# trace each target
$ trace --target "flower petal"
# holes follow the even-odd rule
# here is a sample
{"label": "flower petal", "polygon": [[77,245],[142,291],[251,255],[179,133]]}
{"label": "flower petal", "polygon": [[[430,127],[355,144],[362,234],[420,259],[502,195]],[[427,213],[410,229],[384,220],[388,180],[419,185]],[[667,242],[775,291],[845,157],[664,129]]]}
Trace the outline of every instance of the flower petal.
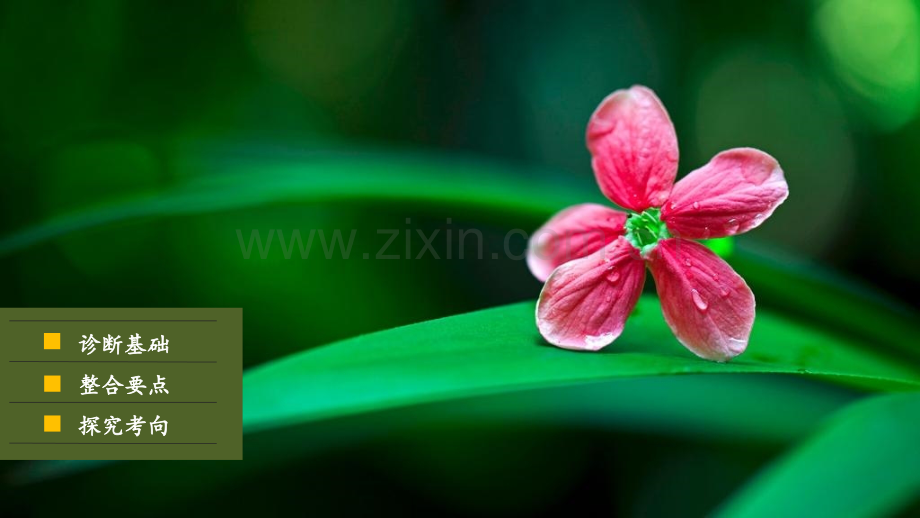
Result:
{"label": "flower petal", "polygon": [[650,207],[659,207],[664,204],[672,187],[676,174],[679,154],[676,134],[672,123],[662,103],[650,89],[642,86],[634,86],[628,90],[619,90],[606,97],[591,116],[587,131],[587,146],[592,155],[592,164],[598,184],[605,196],[622,207],[640,212]]}
{"label": "flower petal", "polygon": [[690,173],[675,185],[668,201],[662,209],[662,217],[672,235],[694,239],[704,239],[728,236],[743,233],[761,224],[788,197],[788,187],[781,168],[773,157],[761,151],[750,148],[738,148],[719,153],[706,165]]}
{"label": "flower petal", "polygon": [[624,238],[620,238],[597,253],[564,264],[555,270],[546,283],[541,293],[536,310],[537,326],[542,336],[550,343],[563,348],[581,350],[598,350],[614,341],[621,333],[626,320],[641,294],[645,276],[645,268],[637,250]]}
{"label": "flower petal", "polygon": [[745,350],[755,316],[755,300],[752,292],[745,282],[729,265],[707,248],[695,242],[681,239],[668,239],[660,242],[649,255],[649,265],[656,284],[665,320],[679,341],[695,354],[703,358],[720,362],[729,360]]}
{"label": "flower petal", "polygon": [[624,233],[624,225],[627,217],[625,213],[597,204],[583,204],[570,207],[558,213],[532,235],[528,244],[527,263],[533,275],[544,282],[557,267],[569,261],[590,255],[615,240]]}

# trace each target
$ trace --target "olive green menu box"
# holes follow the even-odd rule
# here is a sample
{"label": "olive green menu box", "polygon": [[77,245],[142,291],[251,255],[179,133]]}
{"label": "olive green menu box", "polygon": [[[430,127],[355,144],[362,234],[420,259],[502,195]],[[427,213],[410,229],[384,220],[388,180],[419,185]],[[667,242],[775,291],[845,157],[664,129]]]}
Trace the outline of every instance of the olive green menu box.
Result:
{"label": "olive green menu box", "polygon": [[242,459],[242,308],[149,309],[49,308],[0,308],[0,387],[2,411],[0,431],[0,459],[116,459],[158,460],[181,459]]}

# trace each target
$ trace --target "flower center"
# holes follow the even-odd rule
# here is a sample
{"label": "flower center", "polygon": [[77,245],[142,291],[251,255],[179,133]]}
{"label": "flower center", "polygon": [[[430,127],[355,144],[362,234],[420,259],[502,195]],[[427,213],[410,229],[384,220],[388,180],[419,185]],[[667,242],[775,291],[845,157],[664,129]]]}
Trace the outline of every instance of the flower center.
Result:
{"label": "flower center", "polygon": [[630,215],[625,224],[626,238],[631,244],[639,250],[643,257],[649,252],[656,247],[659,241],[671,237],[666,225],[660,218],[660,209],[656,208],[650,208],[641,213],[634,213]]}

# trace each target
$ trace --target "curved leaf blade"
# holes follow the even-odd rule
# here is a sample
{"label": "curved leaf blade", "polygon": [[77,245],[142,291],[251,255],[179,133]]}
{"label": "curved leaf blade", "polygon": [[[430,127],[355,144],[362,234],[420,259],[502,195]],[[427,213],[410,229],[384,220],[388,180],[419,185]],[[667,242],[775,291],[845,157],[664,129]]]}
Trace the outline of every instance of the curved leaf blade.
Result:
{"label": "curved leaf blade", "polygon": [[627,377],[711,373],[779,373],[815,376],[878,389],[902,390],[920,388],[920,373],[837,338],[761,311],[747,352],[731,363],[721,364],[700,360],[682,348],[671,335],[659,311],[657,298],[643,297],[621,338],[601,354],[567,352],[545,344],[536,332],[533,319],[533,301],[436,320],[362,336],[303,352],[257,367],[244,375],[244,431],[252,431],[319,419],[468,396]]}
{"label": "curved leaf blade", "polygon": [[[183,466],[183,474],[206,481],[215,487],[230,479],[277,467],[326,451],[356,446],[383,436],[418,432],[445,422],[460,426],[475,423],[501,427],[510,425],[584,427],[612,430],[628,430],[695,439],[743,444],[747,447],[758,445],[780,445],[809,436],[823,419],[860,397],[859,392],[793,378],[772,376],[720,376],[710,375],[621,378],[600,382],[519,391],[397,408],[385,411],[356,414],[342,418],[308,422],[295,426],[247,431],[244,436],[246,459],[232,468],[206,463]],[[160,471],[153,474],[145,463],[119,463],[107,461],[33,461],[20,464],[6,474],[7,481],[17,485],[40,483],[85,471],[106,468],[109,477],[139,480],[162,475]]]}
{"label": "curved leaf blade", "polygon": [[723,507],[719,515],[727,517],[832,517],[841,516],[860,517],[883,516],[895,513],[920,495],[920,451],[917,441],[920,436],[920,392],[876,397],[853,404],[834,417],[824,429],[763,472]]}
{"label": "curved leaf blade", "polygon": [[334,202],[338,200],[384,200],[421,201],[446,206],[476,207],[505,212],[542,216],[571,204],[601,199],[598,192],[577,189],[547,181],[523,181],[514,169],[483,161],[435,158],[424,154],[320,153],[299,158],[275,159],[194,154],[178,157],[180,175],[192,178],[162,191],[140,193],[130,198],[86,208],[59,216],[0,239],[0,257],[74,232],[152,217],[164,217],[206,213],[294,202]]}

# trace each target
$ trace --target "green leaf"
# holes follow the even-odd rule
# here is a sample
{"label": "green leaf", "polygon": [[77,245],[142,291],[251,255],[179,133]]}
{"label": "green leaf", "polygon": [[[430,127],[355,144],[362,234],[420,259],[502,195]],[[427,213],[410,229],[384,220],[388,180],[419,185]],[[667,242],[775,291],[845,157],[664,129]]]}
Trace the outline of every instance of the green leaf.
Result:
{"label": "green leaf", "polygon": [[244,375],[244,431],[252,431],[319,419],[461,397],[625,377],[705,373],[781,373],[814,376],[866,387],[896,390],[920,388],[920,373],[836,337],[832,337],[760,310],[748,351],[727,365],[700,360],[681,347],[663,321],[656,298],[643,297],[620,339],[600,354],[571,352],[547,345],[536,332],[533,301],[418,324],[362,336],[304,352],[255,368]]}
{"label": "green leaf", "polygon": [[[533,301],[446,318],[358,337],[299,353],[244,373],[244,426],[248,463],[239,469],[252,470],[347,441],[389,432],[402,424],[418,425],[447,416],[466,422],[517,419],[542,419],[560,423],[582,422],[705,435],[711,438],[763,441],[791,440],[843,400],[810,387],[781,390],[765,376],[762,383],[737,377],[735,383],[655,376],[677,374],[776,373],[830,380],[867,387],[895,390],[920,387],[919,373],[847,342],[761,310],[748,351],[728,365],[697,359],[679,345],[662,319],[657,299],[643,296],[620,339],[601,353],[580,353],[549,347],[535,331]],[[44,463],[27,465],[11,477],[20,482],[39,480],[99,466],[94,463]],[[462,404],[419,407],[415,404],[461,400]],[[473,401],[470,396],[503,394],[502,399],[486,398]],[[222,469],[215,481],[236,471]]]}
{"label": "green leaf", "polygon": [[445,159],[423,154],[352,153],[347,154],[321,153],[295,159],[257,159],[241,157],[220,157],[210,154],[190,154],[177,157],[178,176],[189,178],[165,190],[139,193],[132,197],[88,207],[59,216],[0,239],[0,257],[72,232],[148,218],[198,214],[294,202],[335,202],[343,200],[418,201],[445,207],[464,207],[541,217],[571,204],[603,200],[597,190],[577,189],[547,181],[524,180],[517,170],[488,162],[457,158]]}
{"label": "green leaf", "polygon": [[[394,408],[385,411],[357,413],[343,418],[305,422],[298,425],[246,431],[244,435],[245,461],[228,466],[217,466],[208,462],[184,464],[180,473],[164,464],[154,472],[147,463],[115,463],[107,461],[34,461],[21,464],[7,474],[7,480],[16,484],[31,484],[106,467],[105,476],[114,481],[126,478],[137,480],[167,476],[171,479],[181,476],[198,482],[189,486],[199,492],[205,485],[218,486],[230,479],[266,470],[331,450],[357,446],[378,438],[404,434],[412,436],[446,423],[456,427],[477,424],[501,428],[514,425],[600,428],[610,430],[632,430],[669,436],[736,443],[748,448],[764,445],[788,444],[813,432],[819,421],[854,400],[859,394],[841,388],[778,375],[729,376],[709,375],[640,377],[518,391]],[[94,475],[89,483],[101,483],[99,475]],[[244,415],[259,409],[245,407]]]}
{"label": "green leaf", "polygon": [[883,349],[915,364],[920,358],[920,348],[916,339],[918,333],[916,312],[890,299],[873,287],[842,276],[800,257],[784,254],[746,243],[735,250],[730,261],[733,267],[751,286],[757,298],[758,308],[765,303],[814,326],[828,329],[861,342],[871,343],[874,349]]}
{"label": "green leaf", "polygon": [[898,512],[920,494],[920,392],[876,397],[856,403],[837,414],[823,430],[764,471],[729,501],[719,514],[726,517],[835,517],[840,516],[857,517],[886,516]]}

